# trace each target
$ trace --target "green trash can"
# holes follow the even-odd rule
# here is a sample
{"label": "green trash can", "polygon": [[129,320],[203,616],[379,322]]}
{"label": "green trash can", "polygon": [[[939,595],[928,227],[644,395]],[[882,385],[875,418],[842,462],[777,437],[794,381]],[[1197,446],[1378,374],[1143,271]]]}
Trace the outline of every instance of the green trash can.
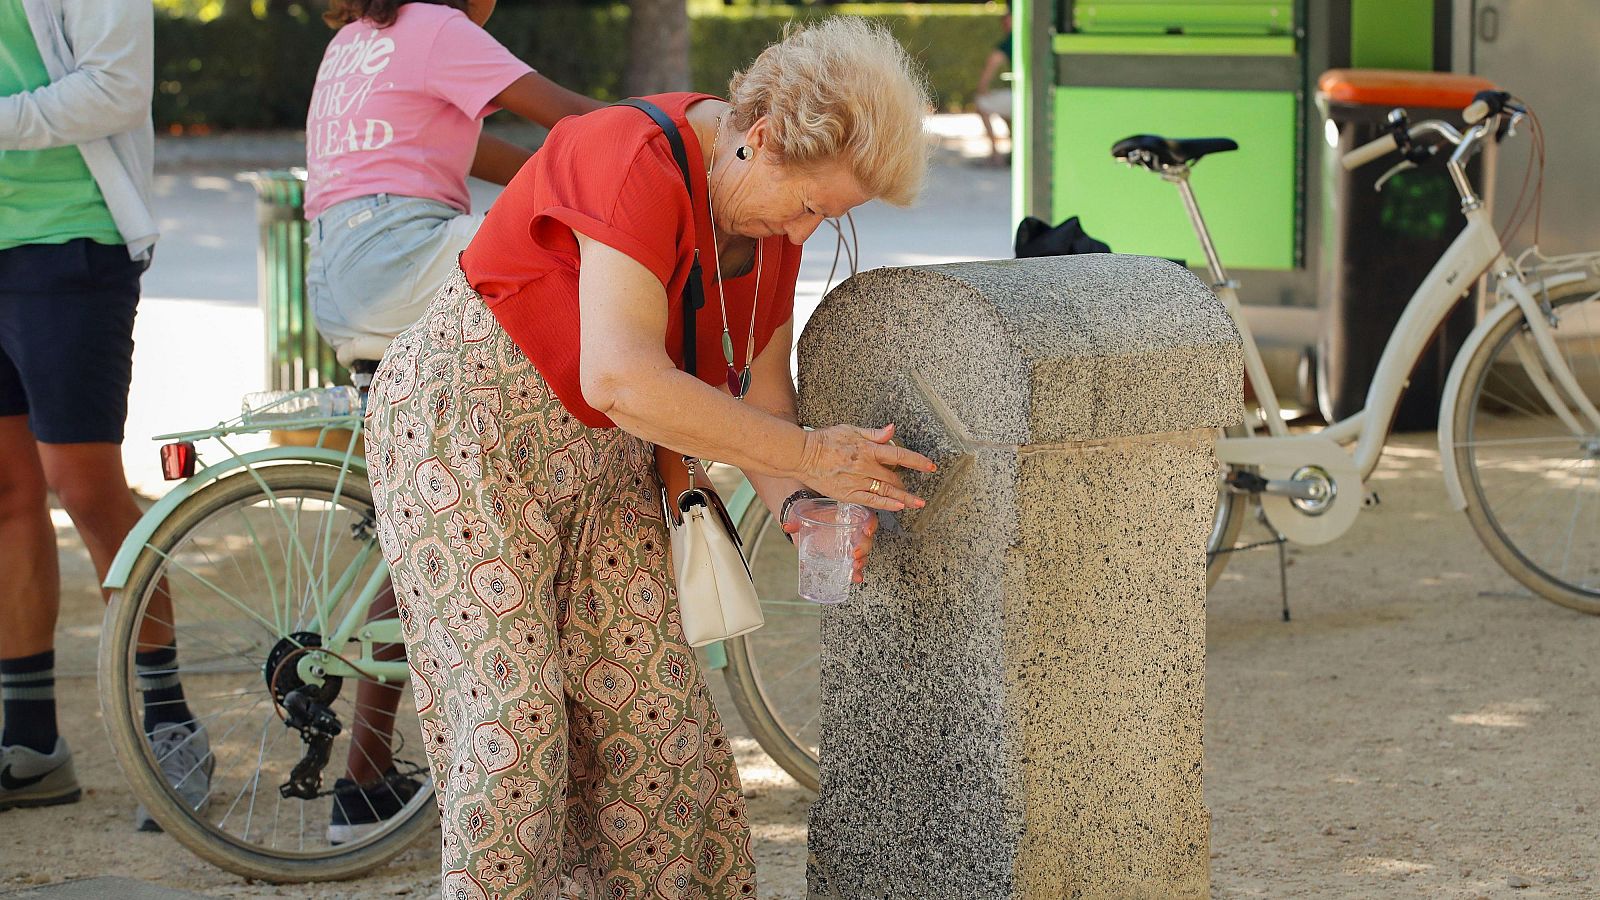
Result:
{"label": "green trash can", "polygon": [[291,169],[246,173],[240,177],[256,187],[259,231],[258,260],[258,294],[264,318],[266,373],[266,390],[296,390],[349,383],[349,374],[338,364],[333,348],[324,341],[315,326],[306,291],[307,233],[303,202],[306,173],[301,167]]}

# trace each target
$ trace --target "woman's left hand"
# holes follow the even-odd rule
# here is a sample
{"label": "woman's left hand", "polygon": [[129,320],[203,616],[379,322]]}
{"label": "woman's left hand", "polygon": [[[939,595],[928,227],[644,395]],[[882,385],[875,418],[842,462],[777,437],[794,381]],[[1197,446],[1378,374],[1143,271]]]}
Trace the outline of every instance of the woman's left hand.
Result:
{"label": "woman's left hand", "polygon": [[[852,583],[864,583],[864,568],[874,542],[874,537],[879,525],[877,513],[873,513],[869,516],[854,550],[852,578]],[[800,529],[800,524],[792,519],[781,524],[785,533],[793,537]]]}

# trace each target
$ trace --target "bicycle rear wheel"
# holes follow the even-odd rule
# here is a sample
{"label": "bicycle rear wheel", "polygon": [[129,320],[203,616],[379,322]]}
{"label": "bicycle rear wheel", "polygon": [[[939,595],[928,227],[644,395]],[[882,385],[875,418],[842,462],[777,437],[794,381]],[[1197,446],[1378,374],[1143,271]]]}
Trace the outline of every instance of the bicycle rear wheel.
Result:
{"label": "bicycle rear wheel", "polygon": [[820,606],[798,596],[798,559],[795,549],[762,502],[753,499],[738,525],[765,618],[765,625],[752,633],[726,641],[728,687],[743,720],[763,749],[800,784],[813,792],[819,788],[818,751],[820,736]]}
{"label": "bicycle rear wheel", "polygon": [[[1539,596],[1582,612],[1600,615],[1600,434],[1594,433],[1580,412],[1566,422],[1539,388],[1543,367],[1521,311],[1514,308],[1495,325],[1466,365],[1451,436],[1456,463],[1467,498],[1466,514],[1486,548],[1512,577]],[[1558,323],[1555,333],[1567,363],[1594,403],[1600,397],[1600,287],[1592,283],[1552,300],[1552,311]]]}
{"label": "bicycle rear wheel", "polygon": [[[1219,464],[1218,497],[1212,525],[1207,542],[1207,588],[1215,585],[1232,556],[1232,550],[1237,544],[1252,498],[1248,495],[1236,493],[1226,486],[1227,466]],[[1235,425],[1222,429],[1222,435],[1229,438],[1249,438],[1249,430],[1243,425]]]}
{"label": "bicycle rear wheel", "polygon": [[[341,728],[327,749],[327,771],[309,799],[287,798],[279,792],[312,745],[282,721],[284,694],[305,684],[297,674],[300,658],[337,624],[383,563],[376,546],[371,494],[363,472],[316,464],[290,464],[240,472],[203,488],[176,507],[154,532],[133,565],[126,589],[111,598],[100,653],[101,705],[108,732],[124,777],[158,824],[196,855],[237,874],[272,882],[342,879],[362,874],[400,853],[437,822],[413,701],[404,685],[352,677],[328,680],[314,695]],[[191,711],[208,735],[212,770],[208,801],[196,812],[169,785],[144,730],[135,659],[141,636],[167,630],[175,633],[179,676]],[[361,817],[361,803],[377,822],[355,836],[348,825],[332,844],[333,780],[351,760],[381,772],[391,756],[396,774],[372,795],[342,793],[343,813]],[[383,658],[404,658],[396,644]],[[373,802],[394,813],[383,819]]]}

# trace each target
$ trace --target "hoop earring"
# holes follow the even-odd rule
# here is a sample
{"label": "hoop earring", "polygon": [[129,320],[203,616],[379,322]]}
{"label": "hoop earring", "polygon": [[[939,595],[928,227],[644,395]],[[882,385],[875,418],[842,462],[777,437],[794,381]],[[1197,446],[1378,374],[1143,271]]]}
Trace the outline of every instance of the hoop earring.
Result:
{"label": "hoop earring", "polygon": [[736,150],[735,154],[738,159],[742,161],[747,161],[752,157],[753,153],[748,146],[741,146]]}

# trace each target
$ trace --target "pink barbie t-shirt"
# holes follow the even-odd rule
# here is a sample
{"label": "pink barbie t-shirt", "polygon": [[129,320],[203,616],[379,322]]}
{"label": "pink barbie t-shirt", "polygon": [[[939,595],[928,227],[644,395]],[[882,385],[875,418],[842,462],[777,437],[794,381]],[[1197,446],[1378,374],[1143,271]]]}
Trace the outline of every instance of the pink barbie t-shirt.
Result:
{"label": "pink barbie t-shirt", "polygon": [[531,69],[459,10],[439,4],[414,2],[400,7],[394,24],[380,29],[366,18],[343,26],[329,44],[316,78],[307,125],[306,216],[313,219],[333,204],[356,197],[384,193],[437,200],[467,213],[471,209],[466,180],[474,155],[483,117],[496,110],[491,99]]}

